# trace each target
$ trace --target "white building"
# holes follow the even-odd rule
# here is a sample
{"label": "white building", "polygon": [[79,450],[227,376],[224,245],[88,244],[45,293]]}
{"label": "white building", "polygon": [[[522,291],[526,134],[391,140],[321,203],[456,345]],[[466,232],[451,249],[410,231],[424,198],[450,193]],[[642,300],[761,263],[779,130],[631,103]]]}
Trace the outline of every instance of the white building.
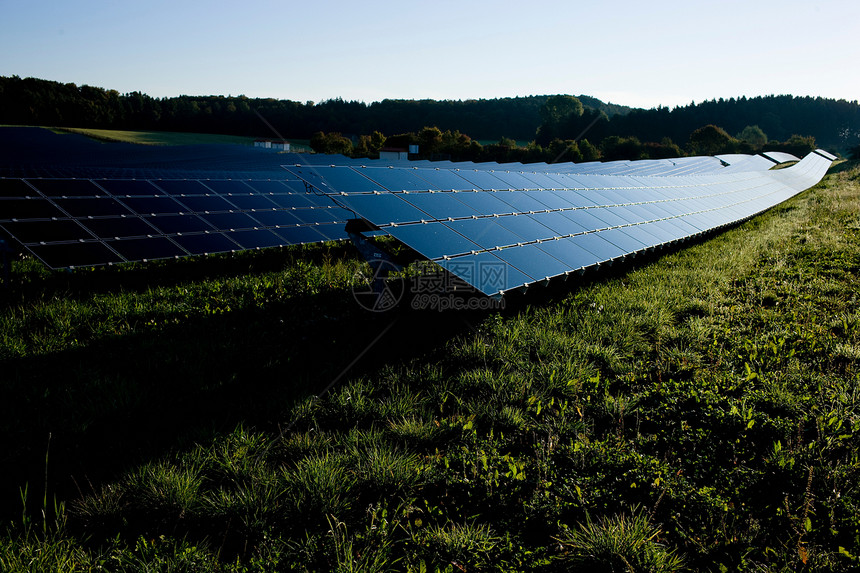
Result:
{"label": "white building", "polygon": [[269,149],[273,149],[279,151],[290,151],[291,145],[289,141],[283,140],[258,139],[254,141],[254,147]]}

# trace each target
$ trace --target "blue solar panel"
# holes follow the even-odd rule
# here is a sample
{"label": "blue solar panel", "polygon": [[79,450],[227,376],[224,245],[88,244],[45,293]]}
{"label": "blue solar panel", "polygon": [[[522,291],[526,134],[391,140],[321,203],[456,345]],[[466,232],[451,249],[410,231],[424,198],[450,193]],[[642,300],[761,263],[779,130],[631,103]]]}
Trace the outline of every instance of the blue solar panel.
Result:
{"label": "blue solar panel", "polygon": [[361,169],[360,173],[376,182],[383,188],[393,192],[410,191],[427,191],[432,188],[431,184],[426,180],[421,178],[414,169],[374,168]]}
{"label": "blue solar panel", "polygon": [[35,245],[31,247],[32,252],[40,259],[50,266],[54,267],[73,266],[88,266],[122,262],[121,257],[109,249],[105,244],[98,242]]}
{"label": "blue solar panel", "polygon": [[507,186],[502,180],[496,177],[491,173],[487,171],[477,170],[467,171],[469,170],[461,170],[457,172],[460,177],[472,184],[475,189],[490,190],[506,188]]}
{"label": "blue solar panel", "polygon": [[404,200],[401,195],[391,194],[369,194],[365,195],[357,195],[341,196],[336,199],[346,208],[361,214],[365,219],[378,226],[402,223],[416,222],[433,219],[430,215],[416,208]]}
{"label": "blue solar panel", "polygon": [[441,192],[435,193],[410,193],[402,195],[402,199],[426,213],[433,219],[442,220],[450,218],[456,218],[473,217],[482,214],[464,203],[458,199],[463,193]]}
{"label": "blue solar panel", "polygon": [[506,291],[526,286],[534,280],[489,252],[484,252],[476,254],[437,261],[439,265],[485,294],[491,296],[501,294]]}
{"label": "blue solar panel", "polygon": [[580,246],[569,237],[555,240],[546,241],[539,243],[540,249],[563,263],[567,267],[568,271],[577,271],[595,265],[595,259],[594,255]]}
{"label": "blue solar panel", "polygon": [[528,214],[511,215],[494,219],[499,225],[516,234],[521,238],[521,242],[526,242],[544,239],[552,238],[557,235],[552,229],[540,223]]}
{"label": "blue solar panel", "polygon": [[112,217],[108,218],[92,219],[81,220],[80,223],[85,227],[95,236],[101,239],[117,238],[122,237],[141,237],[149,235],[160,234],[157,230],[146,223],[143,219],[136,217]]}
{"label": "blue solar panel", "polygon": [[209,254],[227,252],[239,249],[238,245],[220,233],[204,233],[202,234],[180,235],[175,236],[173,240],[186,250],[193,255]]}
{"label": "blue solar panel", "polygon": [[290,168],[289,171],[300,179],[308,183],[320,191],[327,193],[366,193],[386,190],[385,188],[351,167],[343,166],[319,166],[317,167],[300,167]]}
{"label": "blue solar panel", "polygon": [[387,229],[391,235],[430,259],[434,259],[445,256],[450,256],[482,250],[480,246],[448,227],[440,223],[430,223],[428,224],[420,224],[397,226]]}
{"label": "blue solar panel", "polygon": [[152,237],[148,238],[135,238],[123,240],[107,241],[107,245],[124,257],[126,260],[133,261],[155,260],[186,256],[189,254],[182,249],[171,240],[164,237]]}
{"label": "blue solar panel", "polygon": [[453,193],[458,200],[471,208],[480,214],[486,216],[512,214],[517,212],[515,208],[501,199],[502,194],[495,192],[474,192],[465,191]]}
{"label": "blue solar panel", "polygon": [[531,277],[533,282],[551,278],[562,275],[572,270],[564,263],[541,249],[537,243],[530,244],[502,249],[492,253],[497,257]]}
{"label": "blue solar panel", "polygon": [[587,233],[589,234],[577,235],[570,238],[571,242],[593,254],[595,263],[604,263],[625,256],[628,252],[609,241],[604,238],[601,233]]}
{"label": "blue solar panel", "polygon": [[494,218],[482,218],[478,219],[466,219],[446,222],[445,225],[461,234],[484,249],[492,249],[498,247],[510,246],[522,242],[522,237],[501,226],[496,223]]}

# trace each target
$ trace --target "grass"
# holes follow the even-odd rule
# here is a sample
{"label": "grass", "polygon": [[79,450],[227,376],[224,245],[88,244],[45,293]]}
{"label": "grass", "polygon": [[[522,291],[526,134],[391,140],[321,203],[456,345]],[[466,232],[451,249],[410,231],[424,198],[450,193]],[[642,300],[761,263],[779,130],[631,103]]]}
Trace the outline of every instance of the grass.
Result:
{"label": "grass", "polygon": [[252,145],[255,138],[242,136],[174,132],[144,131],[131,131],[82,128],[61,128],[57,131],[84,135],[101,141],[130,143],[146,145],[185,145],[208,144],[227,144]]}
{"label": "grass", "polygon": [[[348,249],[334,245],[49,275],[29,261],[16,261],[0,315],[3,384],[2,421],[4,522],[14,522],[0,541],[0,564],[8,570],[54,569],[269,571],[438,571],[699,570],[840,571],[857,569],[860,552],[860,319],[857,285],[860,268],[860,167],[842,163],[823,183],[750,222],[682,250],[633,262],[513,300],[505,312],[463,314],[413,313],[372,315],[361,311],[349,291],[360,264]],[[23,519],[19,489],[28,483],[31,494]]]}

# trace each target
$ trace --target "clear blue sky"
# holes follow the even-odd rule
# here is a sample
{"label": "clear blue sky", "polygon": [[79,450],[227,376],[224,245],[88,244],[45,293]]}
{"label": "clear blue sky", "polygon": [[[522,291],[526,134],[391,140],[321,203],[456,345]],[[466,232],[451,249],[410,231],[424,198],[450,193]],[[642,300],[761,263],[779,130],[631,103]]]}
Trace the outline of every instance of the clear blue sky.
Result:
{"label": "clear blue sky", "polygon": [[156,97],[213,94],[315,101],[338,97],[369,102],[389,98],[467,99],[564,93],[590,95],[615,103],[641,107],[674,106],[712,98],[780,94],[860,99],[860,2],[827,0],[739,1],[706,2],[696,1],[502,1],[366,2],[319,0],[305,2],[256,0],[196,3],[156,0],[130,3],[119,0],[0,0],[0,74],[93,85],[125,92],[140,91]]}

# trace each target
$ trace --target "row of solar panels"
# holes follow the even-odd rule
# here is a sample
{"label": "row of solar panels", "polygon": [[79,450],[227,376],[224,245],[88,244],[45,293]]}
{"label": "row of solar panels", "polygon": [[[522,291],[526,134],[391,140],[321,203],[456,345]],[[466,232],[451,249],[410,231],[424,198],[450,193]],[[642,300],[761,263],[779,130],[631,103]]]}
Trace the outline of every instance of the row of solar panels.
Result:
{"label": "row of solar panels", "polygon": [[[530,171],[516,171],[512,164],[461,164],[451,169],[422,163],[398,166],[379,161],[348,165],[322,164],[332,156],[308,156],[321,164],[290,167],[281,180],[191,179],[0,179],[0,228],[52,268],[116,263],[343,239],[346,219],[364,218],[490,295],[686,237],[748,217],[819,181],[830,161],[822,152],[789,169],[765,172],[762,162],[746,156],[597,164],[606,172],[662,171],[662,176],[601,175],[571,173],[590,168],[591,164],[529,165]],[[469,276],[481,272],[461,270],[463,266],[498,266],[486,281]],[[718,175],[677,176],[678,168],[698,167],[698,172]],[[747,165],[730,173],[726,165]]]}
{"label": "row of solar panels", "polygon": [[[416,160],[371,160],[364,158],[351,158],[340,155],[324,155],[259,152],[263,156],[253,165],[224,163],[221,156],[214,156],[204,168],[200,159],[192,161],[178,161],[171,167],[169,162],[137,164],[134,160],[119,166],[115,161],[104,165],[78,164],[19,165],[12,167],[0,165],[0,177],[17,178],[149,179],[260,179],[281,177],[284,166],[384,166],[420,169],[568,173],[607,175],[693,175],[722,171],[726,166],[750,168],[749,159],[754,160],[758,169],[768,169],[773,165],[759,156],[734,155],[728,161],[715,157],[688,157],[672,159],[575,163],[484,163]],[[787,156],[777,162],[798,161],[796,157]],[[229,147],[243,149],[242,156],[249,152],[238,146]]]}
{"label": "row of solar panels", "polygon": [[[290,170],[309,185],[326,191],[338,202],[490,297],[579,271],[660,246],[679,241],[752,217],[820,181],[835,158],[824,152],[814,153],[791,168],[776,171],[762,170],[760,161],[743,160],[752,170],[691,177],[608,177],[581,175],[519,174],[520,180],[510,174],[484,173],[506,182],[516,181],[520,189],[498,190],[497,181],[481,180],[482,191],[411,192],[405,190],[416,185],[409,178],[421,173],[375,171],[345,167],[297,168]],[[374,186],[380,182],[388,191],[381,191]]]}
{"label": "row of solar panels", "polygon": [[[282,165],[319,165],[330,164],[356,166],[368,163],[368,159],[354,159],[338,156],[286,153],[239,145],[142,146],[120,143],[104,144],[76,134],[58,134],[42,128],[6,127],[0,130],[0,177],[163,178],[166,171],[173,172],[175,178],[261,178],[260,173],[276,173]],[[548,164],[544,163],[525,164],[515,163],[505,164],[504,169],[516,171],[538,171],[625,174],[689,174],[712,172],[725,166],[722,156],[633,161]],[[405,167],[458,168],[464,163],[397,160],[384,164]],[[496,163],[468,164],[470,169],[499,169]],[[768,152],[761,155],[772,158],[784,154]],[[735,156],[728,163],[735,164],[737,159],[757,156]],[[798,160],[790,157],[779,162]]]}
{"label": "row of solar panels", "polygon": [[51,268],[118,263],[345,239],[344,223],[352,215],[326,198],[307,193],[301,182],[211,180],[207,181],[183,180],[0,179],[0,226]]}

